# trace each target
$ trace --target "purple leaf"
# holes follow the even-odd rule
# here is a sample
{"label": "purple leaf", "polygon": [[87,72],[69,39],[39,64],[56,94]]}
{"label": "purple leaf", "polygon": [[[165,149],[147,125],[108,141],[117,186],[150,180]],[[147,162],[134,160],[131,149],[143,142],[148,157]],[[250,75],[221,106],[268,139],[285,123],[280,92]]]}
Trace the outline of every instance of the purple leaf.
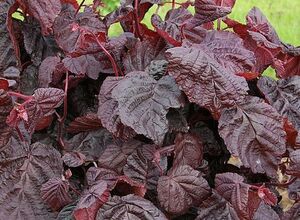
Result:
{"label": "purple leaf", "polygon": [[[158,194],[158,198],[161,205],[166,211],[172,214],[182,214],[186,212],[189,208],[193,206],[198,205],[209,196],[210,192],[210,188],[206,180],[202,177],[200,172],[195,170],[189,166],[185,165],[176,167],[169,172],[168,176],[161,176],[158,181],[158,189],[157,187]],[[175,197],[177,199],[174,201]]]}
{"label": "purple leaf", "polygon": [[39,86],[42,87],[49,87],[49,84],[52,83],[53,75],[57,69],[57,67],[60,62],[60,58],[56,56],[50,56],[43,60],[39,68],[39,72],[38,76]]}
{"label": "purple leaf", "polygon": [[195,135],[189,133],[185,134],[178,133],[175,139],[175,149],[174,153],[175,157],[174,159],[173,166],[177,166],[188,165],[195,169],[199,167],[202,163],[203,155],[203,144],[200,138]]}
{"label": "purple leaf", "polygon": [[286,134],[283,128],[283,121],[280,115],[276,111],[276,110],[261,99],[248,96],[244,103],[232,108],[226,109],[222,112],[219,122],[219,132],[221,137],[223,138],[228,149],[232,154],[239,157],[245,167],[250,167],[254,173],[265,173],[269,176],[273,177],[276,176],[277,167],[280,161],[282,155],[286,149],[285,142],[286,138]]}
{"label": "purple leaf", "polygon": [[0,149],[1,149],[6,145],[9,140],[11,136],[11,129],[6,123],[6,119],[10,114],[13,108],[12,100],[11,98],[4,90],[0,89],[0,134],[1,132],[0,139]]}
{"label": "purple leaf", "polygon": [[100,129],[102,126],[101,122],[98,118],[96,114],[92,113],[87,113],[86,115],[79,117],[75,118],[75,120],[71,122],[67,128],[67,132],[70,133],[77,133],[81,132],[92,131]]}
{"label": "purple leaf", "polygon": [[107,77],[104,81],[101,87],[98,97],[99,101],[97,114],[100,119],[103,126],[115,136],[121,138],[128,139],[132,137],[136,134],[133,129],[129,127],[122,124],[119,114],[118,103],[112,96],[112,91],[117,85],[120,80],[120,78],[111,77]]}
{"label": "purple leaf", "polygon": [[119,174],[112,170],[104,168],[96,167],[90,167],[87,172],[86,174],[87,180],[89,186],[92,186],[98,183],[98,182],[105,181],[107,184],[108,189],[111,191],[115,187],[117,183],[119,178]]}
{"label": "purple leaf", "polygon": [[59,152],[51,146],[47,146],[38,142],[35,143],[29,146],[28,144],[18,142],[15,138],[11,138],[7,145],[2,149],[0,162],[1,172],[0,177],[1,185],[0,189],[1,193],[0,200],[0,219],[6,219],[8,215],[10,219],[30,219],[34,220],[47,219],[54,219],[55,217],[54,213],[50,212],[47,206],[42,200],[40,196],[40,189],[43,184],[52,178],[59,177],[61,176],[63,168]]}
{"label": "purple leaf", "polygon": [[86,162],[86,158],[84,154],[80,153],[81,152],[71,151],[73,152],[68,152],[63,155],[62,159],[65,164],[69,167],[78,167],[82,165]]}
{"label": "purple leaf", "polygon": [[101,155],[98,160],[99,166],[107,168],[112,169],[120,173],[123,169],[124,165],[126,164],[127,158],[130,154],[134,152],[135,150],[143,145],[143,143],[135,140],[130,140],[132,141],[124,142],[117,142],[113,144],[107,146],[103,153]]}
{"label": "purple leaf", "polygon": [[157,144],[161,144],[168,129],[168,122],[166,116],[169,108],[178,108],[182,106],[181,93],[173,78],[170,76],[165,76],[157,81],[144,72],[132,72],[120,81],[112,91],[112,97],[117,100],[119,113],[122,123],[134,129],[137,134],[142,134],[151,139]]}
{"label": "purple leaf", "polygon": [[147,219],[158,220],[167,220],[166,216],[156,207],[149,201],[145,199],[138,196],[132,195],[128,195],[123,197],[116,196],[112,197],[109,201],[100,208],[97,215],[96,220],[100,220],[123,219],[130,219],[143,220]]}
{"label": "purple leaf", "polygon": [[294,76],[286,79],[281,79],[277,81],[267,77],[261,77],[258,82],[257,85],[260,90],[264,95],[269,104],[273,106],[282,116],[287,118],[299,132],[300,128],[300,102],[299,98],[300,94],[300,76]]}
{"label": "purple leaf", "polygon": [[34,17],[40,22],[42,30],[43,35],[47,35],[52,33],[52,27],[55,19],[59,14],[61,10],[61,4],[60,0],[21,0],[17,0],[23,10],[30,14]]}
{"label": "purple leaf", "polygon": [[74,218],[77,220],[83,220],[81,219],[90,220],[94,220],[97,214],[98,209],[109,200],[109,193],[106,182],[102,181],[94,185],[84,192],[84,193],[81,197],[76,207],[73,212]]}
{"label": "purple leaf", "polygon": [[69,190],[69,186],[67,181],[57,177],[53,178],[52,178],[41,186],[41,196],[44,201],[53,209],[51,210],[57,211],[61,209],[63,207],[67,205],[72,202],[72,200],[68,192]]}
{"label": "purple leaf", "polygon": [[232,74],[225,69],[205,52],[197,48],[190,48],[178,47],[167,50],[167,57],[169,62],[168,69],[169,74],[173,76],[180,87],[185,93],[189,99],[188,100],[208,109],[213,114],[215,118],[219,118],[220,112],[221,109],[227,106],[233,106],[235,102],[239,101],[247,94],[248,86],[246,80],[238,76]]}

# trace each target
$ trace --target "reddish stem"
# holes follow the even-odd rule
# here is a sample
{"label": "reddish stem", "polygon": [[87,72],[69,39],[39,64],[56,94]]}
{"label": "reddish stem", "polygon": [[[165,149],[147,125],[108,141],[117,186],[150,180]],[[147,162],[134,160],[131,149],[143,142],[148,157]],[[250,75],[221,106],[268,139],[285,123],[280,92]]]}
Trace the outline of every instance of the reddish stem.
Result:
{"label": "reddish stem", "polygon": [[297,177],[292,177],[288,182],[284,183],[268,183],[266,184],[273,185],[279,187],[285,188],[289,186],[290,184],[294,183],[297,179]]}
{"label": "reddish stem", "polygon": [[175,0],[172,0],[172,9],[176,8],[175,7],[175,2],[176,4]]}
{"label": "reddish stem", "polygon": [[[119,70],[117,69],[119,69],[116,63],[116,62],[112,56],[106,49],[102,44],[94,33],[90,32],[89,32],[95,39],[97,43],[101,48],[107,56],[109,59],[112,65],[114,71],[117,77],[118,77]],[[121,75],[123,75],[123,74],[120,70]]]}
{"label": "reddish stem", "polygon": [[134,20],[136,29],[136,33],[138,37],[142,42],[143,38],[140,31],[140,28],[138,16],[138,0],[135,0],[134,10],[133,17],[134,15]]}
{"label": "reddish stem", "polygon": [[83,5],[85,1],[86,0],[82,0],[82,1],[77,9],[75,13],[75,17],[77,15],[80,9]]}
{"label": "reddish stem", "polygon": [[20,98],[26,101],[29,100],[33,99],[32,98],[32,96],[23,95],[23,94],[15,92],[10,91],[8,93],[10,96],[14,96],[18,98]]}

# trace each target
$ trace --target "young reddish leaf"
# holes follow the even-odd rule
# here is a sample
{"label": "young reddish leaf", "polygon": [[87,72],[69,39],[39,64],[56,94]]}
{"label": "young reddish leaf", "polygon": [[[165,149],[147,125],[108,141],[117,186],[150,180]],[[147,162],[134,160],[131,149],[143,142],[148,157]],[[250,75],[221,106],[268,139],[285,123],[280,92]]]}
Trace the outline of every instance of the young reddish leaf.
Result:
{"label": "young reddish leaf", "polygon": [[30,0],[17,0],[18,4],[19,3],[22,10],[30,14],[34,17],[40,22],[42,29],[42,31],[43,35],[47,35],[52,33],[52,27],[55,19],[59,14],[61,10],[61,4],[60,0]]}
{"label": "young reddish leaf", "polygon": [[269,104],[273,106],[280,114],[288,119],[293,125],[297,130],[300,130],[300,102],[299,98],[300,94],[300,76],[295,76],[285,79],[281,79],[276,81],[268,77],[261,77],[258,81],[257,85],[260,90],[264,95]]}
{"label": "young reddish leaf", "polygon": [[164,53],[166,49],[166,44],[163,38],[159,37],[154,37],[156,38],[147,38],[142,41],[137,41],[134,46],[135,47],[131,48],[125,56],[123,62],[126,73],[128,73],[134,71],[145,71],[146,67],[154,60],[162,60],[164,57]]}
{"label": "young reddish leaf", "polygon": [[175,149],[174,153],[175,157],[174,159],[173,166],[189,165],[190,166],[195,169],[199,167],[202,163],[203,157],[203,144],[200,138],[195,135],[189,133],[185,134],[178,133],[175,139]]}
{"label": "young reddish leaf", "polygon": [[116,185],[119,178],[119,174],[112,170],[104,168],[98,167],[90,167],[86,173],[87,181],[89,186],[91,186],[98,183],[98,182],[105,181],[107,184],[108,189],[111,191]]}
{"label": "young reddish leaf", "polygon": [[52,83],[53,75],[57,69],[57,67],[60,62],[60,58],[56,56],[50,56],[44,59],[39,67],[38,79],[40,88],[41,87],[49,87],[49,84]]}
{"label": "young reddish leaf", "polygon": [[41,190],[41,196],[44,201],[50,206],[53,211],[57,211],[61,209],[63,207],[69,204],[72,200],[69,194],[69,187],[68,182],[57,177],[54,177],[42,185]]}
{"label": "young reddish leaf", "polygon": [[[186,212],[189,208],[195,205],[199,205],[204,199],[209,196],[210,192],[210,188],[206,180],[202,177],[200,172],[190,167],[190,166],[185,165],[176,167],[169,172],[168,176],[161,176],[158,181],[158,189],[157,187],[158,194],[158,198],[161,205],[166,211],[172,214],[182,214]],[[176,199],[174,202],[174,197]]]}
{"label": "young reddish leaf", "polygon": [[248,86],[246,81],[244,78],[231,74],[205,52],[197,48],[190,48],[178,47],[167,50],[167,57],[169,62],[168,69],[169,74],[175,77],[176,82],[185,93],[189,99],[189,101],[197,104],[210,110],[214,117],[218,120],[221,109],[227,106],[232,106],[239,101],[247,94]]}
{"label": "young reddish leaf", "polygon": [[148,219],[157,220],[167,220],[166,216],[155,206],[149,201],[145,199],[138,196],[132,195],[128,195],[123,197],[115,196],[113,197],[99,209],[96,220],[100,220],[123,219],[129,219],[144,220]]}
{"label": "young reddish leaf", "polygon": [[244,103],[232,108],[226,109],[222,112],[219,122],[219,132],[221,137],[223,138],[228,149],[233,155],[239,157],[245,167],[250,167],[254,173],[265,173],[269,176],[273,177],[276,176],[277,167],[280,161],[282,154],[285,152],[286,148],[285,144],[286,134],[283,129],[283,121],[281,116],[277,113],[275,109],[266,103],[260,98],[248,96]]}
{"label": "young reddish leaf", "polygon": [[86,75],[92,79],[96,80],[99,76],[101,65],[101,63],[92,55],[82,55],[82,56],[71,58],[73,57],[67,57],[62,60],[63,63],[66,69],[71,72],[75,74],[81,75],[82,74]]}
{"label": "young reddish leaf", "polygon": [[52,123],[53,119],[53,115],[47,115],[49,116],[45,116],[38,121],[35,127],[35,131],[39,131],[44,129],[48,127],[50,127],[48,126]]}
{"label": "young reddish leaf", "polygon": [[75,118],[75,120],[71,122],[67,128],[67,132],[72,133],[76,133],[90,131],[97,130],[102,127],[101,121],[98,118],[96,114],[92,113],[87,113],[86,115],[79,117]]}
{"label": "young reddish leaf", "polygon": [[0,78],[0,90],[3,90],[7,91],[9,87],[9,83],[8,80],[4,79],[5,78]]}
{"label": "young reddish leaf", "polygon": [[128,139],[132,137],[136,134],[133,129],[127,126],[123,125],[119,116],[118,103],[113,97],[112,99],[112,91],[117,85],[120,80],[120,78],[112,77],[107,77],[104,81],[100,89],[100,91],[98,97],[99,101],[97,114],[100,119],[103,126],[115,136],[121,138]]}
{"label": "young reddish leaf", "polygon": [[123,169],[124,175],[128,176],[129,177],[135,181],[140,183],[146,186],[147,190],[152,190],[152,191],[156,190],[157,182],[160,175],[160,171],[157,165],[153,162],[154,156],[154,152],[156,151],[156,147],[153,145],[146,145],[141,148],[136,149],[136,151],[129,156],[128,155],[126,164]]}
{"label": "young reddish leaf", "polygon": [[37,142],[29,146],[28,144],[18,142],[15,138],[11,138],[7,145],[3,149],[2,147],[0,162],[1,170],[0,179],[2,183],[0,187],[1,194],[0,199],[0,219],[6,219],[8,215],[10,219],[30,219],[34,220],[47,219],[54,219],[55,217],[54,213],[50,212],[47,206],[42,200],[40,196],[40,189],[42,185],[50,179],[61,176],[63,168],[59,152],[51,146],[47,146],[41,143]]}
{"label": "young reddish leaf", "polygon": [[99,165],[106,168],[112,169],[121,173],[125,164],[126,164],[127,157],[137,149],[143,145],[143,143],[135,140],[130,140],[132,141],[124,142],[117,142],[113,144],[107,146],[103,153],[101,155],[98,160]]}
{"label": "young reddish leaf", "polygon": [[[65,158],[66,160],[71,159],[69,162],[73,163],[73,162],[77,161],[76,164],[82,163],[83,160],[88,161],[94,161],[96,160],[103,154],[107,147],[113,143],[113,139],[112,136],[107,130],[103,129],[93,131],[80,133],[74,136],[70,139],[66,141],[65,142],[65,146],[66,144],[65,150],[69,152],[70,154]],[[82,156],[84,154],[85,158]],[[68,164],[71,165],[70,163]]]}
{"label": "young reddish leaf", "polygon": [[54,32],[55,39],[57,43],[67,54],[79,55],[87,52],[85,51],[100,49],[96,43],[95,39],[90,39],[92,33],[94,35],[102,42],[104,42],[106,38],[106,27],[103,23],[99,18],[98,15],[93,13],[91,8],[86,7],[84,12],[77,14],[75,18],[75,12],[74,8],[66,7],[55,20],[53,28]]}
{"label": "young reddish leaf", "polygon": [[9,9],[12,5],[15,2],[11,1],[1,1],[0,4],[0,30],[1,34],[0,41],[0,51],[1,55],[0,60],[0,72],[4,71],[6,69],[10,66],[15,66],[17,63],[17,57],[15,52],[14,47],[9,34],[8,29],[6,22],[8,18],[8,13]]}
{"label": "young reddish leaf", "polygon": [[196,219],[194,220],[221,220],[225,219],[232,220],[239,220],[238,214],[236,212],[230,203],[228,202],[221,196],[215,191],[213,191],[212,195],[203,201],[197,209],[197,213],[198,215]]}
{"label": "young reddish leaf", "polygon": [[166,41],[175,46],[181,46],[182,41],[184,36],[182,35],[182,31],[184,24],[188,22],[193,16],[187,9],[180,7],[181,8],[169,10],[165,18],[164,22],[159,15],[155,14],[153,14],[151,20],[152,24],[159,35],[166,40]]}
{"label": "young reddish leaf", "polygon": [[231,13],[231,9],[233,6],[233,4],[228,4],[228,1],[224,4],[221,5],[219,0],[196,0],[194,4],[195,4],[195,13],[194,18],[191,22],[196,26],[209,22],[214,21],[214,20],[225,16]]}
{"label": "young reddish leaf", "polygon": [[0,134],[1,132],[0,139],[0,149],[2,149],[7,143],[8,142],[11,135],[11,128],[6,124],[6,120],[13,108],[12,100],[11,98],[4,90],[0,89]]}
{"label": "young reddish leaf", "polygon": [[182,107],[181,92],[176,84],[174,79],[170,76],[165,76],[157,81],[155,80],[145,72],[132,72],[119,82],[116,87],[112,91],[112,97],[118,101],[118,107],[119,113],[122,123],[134,129],[138,134],[142,134],[151,139],[157,144],[162,144],[164,137],[168,130],[168,122],[166,116],[169,108],[177,108]]}
{"label": "young reddish leaf", "polygon": [[71,151],[73,152],[68,152],[63,155],[62,159],[65,164],[69,167],[78,167],[82,165],[86,162],[86,158],[84,154],[80,153],[81,152]]}
{"label": "young reddish leaf", "polygon": [[267,205],[271,205],[275,206],[277,203],[277,199],[276,195],[273,194],[269,189],[264,186],[260,186],[258,190],[258,194],[259,198],[261,198]]}
{"label": "young reddish leaf", "polygon": [[73,212],[73,215],[76,220],[83,220],[81,219],[90,220],[94,220],[97,214],[98,209],[109,200],[109,193],[106,182],[102,181],[94,185],[85,191],[84,193],[81,197],[76,207]]}

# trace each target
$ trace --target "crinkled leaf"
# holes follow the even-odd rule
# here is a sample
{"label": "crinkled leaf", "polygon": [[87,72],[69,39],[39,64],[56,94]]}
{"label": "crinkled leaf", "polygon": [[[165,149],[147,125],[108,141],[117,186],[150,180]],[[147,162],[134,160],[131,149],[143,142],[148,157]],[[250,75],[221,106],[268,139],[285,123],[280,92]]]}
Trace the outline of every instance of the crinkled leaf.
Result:
{"label": "crinkled leaf", "polygon": [[2,148],[0,163],[1,170],[0,175],[0,188],[1,192],[0,199],[0,218],[4,219],[8,217],[11,219],[21,219],[44,220],[54,219],[55,215],[49,211],[46,205],[42,200],[40,194],[40,189],[43,184],[52,178],[59,177],[61,176],[63,168],[59,152],[52,147],[37,142],[32,145],[23,144],[12,138],[4,148]]}
{"label": "crinkled leaf", "polygon": [[135,149],[140,147],[144,144],[143,143],[135,140],[129,140],[131,141],[123,142],[119,142],[119,141],[113,144],[107,146],[103,153],[101,155],[98,160],[98,162],[101,167],[105,167],[111,169],[112,169],[121,173],[129,155],[135,151]]}
{"label": "crinkled leaf", "polygon": [[293,125],[297,130],[300,130],[300,98],[299,100],[300,94],[300,76],[294,76],[286,79],[281,79],[276,81],[268,77],[261,77],[258,82],[257,85],[260,90],[264,95],[269,104],[273,106],[281,115],[288,118],[288,119]]}
{"label": "crinkled leaf", "polygon": [[180,7],[181,8],[169,10],[165,18],[164,22],[159,15],[155,14],[153,14],[151,20],[152,24],[159,35],[166,40],[166,41],[175,46],[180,46],[182,42],[183,38],[182,33],[182,26],[190,20],[193,16],[187,9]]}
{"label": "crinkled leaf", "polygon": [[179,133],[176,137],[174,143],[175,141],[175,148],[174,153],[175,157],[174,159],[173,166],[188,165],[195,169],[199,167],[202,163],[203,155],[203,144],[200,138],[195,135],[189,133],[183,134]]}
{"label": "crinkled leaf", "polygon": [[83,220],[81,219],[90,220],[94,220],[97,214],[98,209],[109,200],[109,192],[107,187],[107,183],[103,181],[98,183],[87,189],[81,197],[76,207],[73,212],[74,218],[77,220]]}
{"label": "crinkled leaf", "polygon": [[71,58],[73,57],[67,57],[62,60],[63,63],[66,69],[71,72],[75,74],[82,75],[80,74],[86,75],[92,79],[95,79],[95,81],[98,77],[100,72],[101,64],[93,55],[82,55],[82,56]]}
{"label": "crinkled leaf", "polygon": [[239,220],[238,214],[236,212],[230,203],[228,202],[221,196],[215,191],[213,191],[212,195],[202,202],[198,208],[197,215],[198,213],[196,220],[224,220],[222,219],[231,220]]}
{"label": "crinkled leaf", "polygon": [[67,181],[57,177],[54,177],[42,185],[41,190],[41,196],[44,201],[50,206],[52,210],[56,211],[69,204],[72,200],[69,194],[69,186]]}
{"label": "crinkled leaf", "polygon": [[97,160],[99,156],[101,156],[104,152],[107,146],[108,146],[113,143],[113,139],[111,134],[106,130],[104,129],[100,129],[98,130],[87,132],[83,132],[76,135],[72,138],[66,141],[65,142],[66,146],[66,150],[70,152],[78,152],[86,157],[86,161],[92,161]]}
{"label": "crinkled leaf", "polygon": [[65,164],[69,167],[78,167],[85,163],[86,162],[86,158],[84,154],[80,153],[81,152],[71,151],[73,152],[68,152],[63,155],[62,159]]}
{"label": "crinkled leaf", "polygon": [[86,115],[79,117],[75,118],[75,120],[71,122],[67,128],[67,132],[72,133],[76,133],[90,131],[97,130],[102,127],[101,121],[98,118],[96,114],[92,113],[87,113]]}
{"label": "crinkled leaf", "polygon": [[100,89],[100,91],[98,97],[99,101],[97,114],[100,119],[103,126],[115,136],[120,138],[124,138],[127,139],[132,137],[136,134],[133,129],[127,126],[123,125],[119,116],[118,103],[112,96],[112,91],[117,85],[120,80],[120,78],[112,77],[107,77],[104,81]]}
{"label": "crinkled leaf", "polygon": [[34,17],[40,22],[42,30],[43,35],[51,34],[52,32],[52,27],[55,19],[59,14],[61,11],[61,4],[60,0],[17,0],[23,10],[30,14]]}
{"label": "crinkled leaf", "polygon": [[208,54],[212,57],[223,67],[230,73],[235,74],[243,72],[247,72],[251,71],[255,63],[255,58],[254,53],[246,49],[243,44],[243,40],[233,33],[228,31],[212,31],[207,33],[201,44],[196,46],[202,49]]}
{"label": "crinkled leaf", "polygon": [[242,77],[236,76],[230,73],[225,69],[204,51],[196,48],[190,48],[178,47],[167,50],[167,57],[169,62],[168,69],[169,74],[173,76],[180,87],[188,97],[190,102],[193,102],[211,111],[215,118],[219,118],[221,108],[234,105],[236,101],[240,101],[247,93],[248,87],[246,80]]}
{"label": "crinkled leaf", "polygon": [[124,174],[134,180],[145,185],[148,190],[150,190],[154,191],[156,188],[158,179],[160,175],[160,171],[158,167],[153,161],[154,157],[154,153],[156,149],[157,148],[153,145],[145,145],[141,148],[139,148],[133,153],[127,157],[127,161],[126,164],[123,169]]}
{"label": "crinkled leaf", "polygon": [[130,49],[124,57],[123,62],[126,73],[128,73],[134,71],[144,71],[149,64],[154,60],[162,60],[164,57],[164,53],[166,49],[166,44],[163,38],[157,37],[155,38],[149,38],[145,39],[142,41],[137,41],[134,47]]}
{"label": "crinkled leaf", "polygon": [[176,167],[169,172],[168,176],[161,176],[158,181],[158,189],[157,187],[158,194],[158,198],[161,205],[167,212],[174,214],[181,214],[185,213],[188,209],[194,205],[199,205],[202,201],[208,197],[210,192],[210,188],[206,180],[202,177],[200,172],[190,167],[190,166],[185,165]]}
{"label": "crinkled leaf", "polygon": [[213,21],[217,19],[225,16],[231,13],[231,9],[233,5],[229,4],[225,4],[221,5],[219,0],[196,0],[194,4],[195,4],[195,13],[194,18],[191,22],[196,26],[209,22]]}
{"label": "crinkled leaf", "polygon": [[282,155],[286,149],[285,143],[286,135],[283,128],[283,121],[281,117],[274,108],[269,105],[259,98],[248,96],[244,103],[232,108],[226,109],[222,112],[219,122],[219,132],[222,138],[223,138],[228,149],[233,155],[239,157],[245,167],[250,167],[254,173],[265,173],[269,176],[273,177],[276,176],[277,167],[280,161]]}
{"label": "crinkled leaf", "polygon": [[168,62],[165,60],[153,60],[147,67],[145,70],[145,72],[146,72],[155,79],[158,80],[163,76],[166,74],[167,70]]}
{"label": "crinkled leaf", "polygon": [[112,91],[112,97],[118,101],[118,105],[119,113],[122,123],[134,129],[139,134],[143,134],[147,137],[152,139],[156,144],[161,144],[168,129],[168,122],[166,116],[169,108],[178,108],[182,106],[181,93],[173,78],[170,76],[165,76],[157,81],[155,80],[145,72],[133,72],[119,82],[117,86]]}
{"label": "crinkled leaf", "polygon": [[44,59],[39,67],[38,78],[39,86],[42,87],[49,87],[49,85],[52,81],[54,72],[57,70],[57,67],[60,62],[60,58],[56,56],[50,56]]}
{"label": "crinkled leaf", "polygon": [[129,220],[133,219],[138,220],[167,220],[166,216],[156,207],[149,201],[141,197],[133,195],[129,195],[122,197],[116,196],[112,197],[109,201],[100,208],[97,215],[96,220],[105,220],[118,219]]}
{"label": "crinkled leaf", "polygon": [[73,7],[65,7],[62,11],[58,17],[55,20],[53,28],[54,32],[55,39],[58,45],[67,53],[75,55],[81,54],[86,52],[86,51],[99,49],[99,46],[95,43],[95,39],[91,40],[91,34],[97,36],[100,41],[104,41],[106,37],[106,27],[103,23],[99,18],[97,14],[94,14],[92,10],[86,7],[84,12],[78,13],[75,17],[75,11]]}
{"label": "crinkled leaf", "polygon": [[111,190],[115,187],[119,178],[119,174],[112,170],[104,168],[98,167],[90,167],[87,172],[86,174],[88,185],[91,186],[98,183],[98,182],[105,181],[107,184],[108,189]]}

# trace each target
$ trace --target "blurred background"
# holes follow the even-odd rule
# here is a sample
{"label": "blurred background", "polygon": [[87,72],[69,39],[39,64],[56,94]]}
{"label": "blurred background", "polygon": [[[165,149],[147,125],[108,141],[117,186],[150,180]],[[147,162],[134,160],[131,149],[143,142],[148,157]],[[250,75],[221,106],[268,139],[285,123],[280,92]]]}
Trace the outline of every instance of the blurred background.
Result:
{"label": "blurred background", "polygon": [[[230,13],[229,17],[237,20],[244,23],[245,21],[245,17],[250,9],[255,6],[259,8],[264,14],[273,26],[277,32],[282,41],[292,44],[296,46],[300,45],[300,30],[299,26],[300,22],[300,0],[236,0],[236,3],[231,14]],[[103,0],[103,3],[107,6],[101,10],[100,12],[103,16],[112,11],[119,6],[119,0]],[[109,36],[114,36],[118,35],[122,31],[119,24],[115,24],[109,31]],[[146,16],[143,22],[152,28],[150,20],[151,16],[156,10],[156,6],[153,6]],[[171,8],[171,4],[167,4],[159,9],[159,13],[163,18],[167,11]],[[86,3],[89,4],[93,2],[93,0],[86,0]],[[82,0],[78,0],[79,4]],[[180,3],[180,0],[176,1]]]}

